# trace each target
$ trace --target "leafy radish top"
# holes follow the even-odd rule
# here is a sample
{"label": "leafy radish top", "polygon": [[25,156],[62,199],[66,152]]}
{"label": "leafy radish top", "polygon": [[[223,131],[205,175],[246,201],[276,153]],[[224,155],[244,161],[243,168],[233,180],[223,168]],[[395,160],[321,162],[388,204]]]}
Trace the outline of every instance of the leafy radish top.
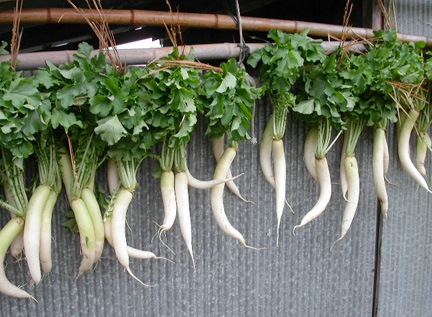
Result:
{"label": "leafy radish top", "polygon": [[231,59],[220,65],[222,72],[218,72],[211,70],[207,71],[203,76],[203,111],[205,116],[208,120],[208,125],[206,133],[214,139],[219,138],[226,134],[229,143],[236,142],[250,138],[248,131],[252,117],[252,110],[254,106],[254,100],[258,98],[262,93],[262,88],[251,87],[247,81],[247,73],[244,67],[238,67],[235,59]]}

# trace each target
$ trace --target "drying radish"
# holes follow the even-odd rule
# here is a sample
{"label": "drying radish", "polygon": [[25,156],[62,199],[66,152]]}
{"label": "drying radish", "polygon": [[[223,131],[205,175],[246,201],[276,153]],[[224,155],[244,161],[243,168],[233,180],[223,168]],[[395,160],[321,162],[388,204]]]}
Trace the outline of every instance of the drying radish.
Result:
{"label": "drying radish", "polygon": [[[320,61],[324,60],[325,56],[324,51],[319,40],[313,40],[307,36],[307,30],[300,34],[288,34],[281,31],[271,30],[267,36],[275,43],[269,44],[264,48],[256,51],[250,56],[248,62],[253,68],[260,64],[260,76],[266,89],[269,94],[273,110],[272,118],[267,127],[263,137],[262,154],[260,156],[264,174],[269,183],[273,184],[272,176],[274,176],[274,181],[276,196],[277,240],[277,246],[279,243],[279,230],[285,202],[286,170],[286,163],[281,161],[285,159],[283,142],[289,110],[296,105],[296,97],[292,91],[293,86],[297,83],[304,69],[313,65]],[[272,139],[273,165],[273,174],[271,171],[269,160],[271,156],[270,145],[270,134]],[[269,127],[271,121],[272,123],[272,129]]]}
{"label": "drying radish", "polygon": [[[207,71],[203,77],[203,111],[208,120],[208,127],[206,133],[211,136],[213,140],[218,140],[223,145],[222,141],[225,134],[227,138],[228,145],[219,159],[215,169],[214,178],[215,180],[228,177],[227,174],[236,155],[239,141],[250,138],[247,132],[249,128],[255,99],[259,97],[261,93],[261,89],[255,88],[248,85],[247,78],[247,73],[243,67],[237,65],[235,59],[230,59],[229,61],[220,65],[222,72],[218,72],[211,70]],[[239,241],[242,245],[246,246],[245,240],[241,233],[231,225],[225,212],[223,201],[223,196],[225,184],[223,183],[212,187],[211,202],[213,214],[219,226],[225,233]],[[217,151],[221,152],[221,147],[219,146]],[[215,153],[218,157],[221,153]]]}

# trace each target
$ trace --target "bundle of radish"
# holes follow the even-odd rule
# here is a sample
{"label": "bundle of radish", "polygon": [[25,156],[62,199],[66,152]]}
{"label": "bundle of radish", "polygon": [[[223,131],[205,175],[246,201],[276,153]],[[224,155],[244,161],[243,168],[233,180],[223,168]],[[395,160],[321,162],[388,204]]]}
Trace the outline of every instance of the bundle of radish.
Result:
{"label": "bundle of radish", "polygon": [[[345,126],[341,113],[351,111],[354,107],[356,100],[351,93],[351,89],[340,76],[341,65],[340,60],[344,59],[342,58],[338,50],[329,56],[320,64],[314,67],[310,67],[303,72],[302,80],[299,85],[299,99],[301,100],[292,110],[300,115],[311,127],[305,142],[304,151],[304,158],[308,170],[313,178],[318,181],[320,185],[320,195],[318,201],[308,213],[304,216],[299,225],[295,226],[294,230],[305,225],[322,214],[326,208],[331,198],[331,182],[330,173],[326,158],[326,155],[341,133]],[[333,129],[340,131],[335,140],[331,143],[332,131]]]}
{"label": "bundle of radish", "polygon": [[83,257],[78,273],[78,277],[92,267],[94,263],[98,261],[102,253],[104,244],[104,228],[100,208],[93,191],[96,171],[105,158],[106,144],[95,132],[96,127],[105,124],[115,123],[115,118],[105,118],[113,109],[122,110],[123,105],[118,98],[108,98],[106,92],[110,90],[118,76],[115,68],[105,62],[105,56],[102,52],[91,58],[92,47],[85,43],[80,43],[78,53],[73,56],[73,62],[63,64],[57,67],[47,61],[48,70],[51,75],[54,85],[52,89],[52,101],[55,106],[53,110],[52,127],[57,130],[61,140],[67,143],[68,151],[61,152],[60,167],[64,185],[70,199],[70,203],[80,235],[81,249]]}
{"label": "bundle of radish", "polygon": [[152,252],[135,249],[127,245],[125,228],[127,211],[133,197],[134,192],[138,185],[136,175],[141,162],[149,155],[148,151],[155,144],[160,141],[162,134],[157,128],[149,126],[149,121],[153,113],[151,101],[151,91],[138,84],[139,79],[148,73],[143,70],[134,67],[125,73],[111,72],[108,66],[104,89],[99,89],[99,93],[95,96],[100,100],[110,100],[115,102],[115,106],[103,108],[103,118],[97,121],[94,130],[95,135],[108,145],[107,155],[110,159],[108,166],[108,177],[111,196],[111,200],[104,217],[105,238],[114,249],[118,260],[131,276],[144,285],[132,272],[129,266],[129,256],[140,258],[158,258]]}
{"label": "bundle of radish", "polygon": [[[197,121],[197,116],[200,105],[198,95],[201,84],[200,79],[201,63],[194,62],[193,50],[187,55],[180,53],[178,47],[174,47],[173,52],[168,56],[148,66],[151,77],[145,78],[143,83],[147,88],[152,90],[152,100],[154,104],[150,124],[164,133],[162,152],[160,156],[161,180],[161,191],[164,204],[164,219],[160,229],[160,233],[170,230],[173,225],[177,214],[182,235],[192,260],[194,264],[192,245],[192,235],[189,205],[188,182],[186,158],[186,148]],[[173,166],[177,171],[173,174]]]}
{"label": "bundle of radish", "polygon": [[[300,34],[287,34],[278,30],[273,30],[269,32],[268,37],[276,43],[268,44],[262,49],[255,51],[250,57],[248,62],[253,68],[260,64],[260,76],[267,91],[268,91],[273,109],[273,114],[269,122],[263,137],[260,156],[260,160],[261,166],[266,178],[276,191],[277,238],[277,246],[279,242],[279,229],[285,201],[286,171],[285,153],[284,152],[283,141],[289,109],[296,105],[296,97],[293,92],[293,87],[297,82],[303,70],[304,69],[324,60],[325,56],[320,40],[313,40],[307,36],[308,29]],[[271,157],[273,151],[274,173],[271,164]]]}
{"label": "bundle of radish", "polygon": [[[43,177],[54,171],[50,168],[57,163],[51,161],[52,165],[46,164],[41,153],[46,150],[50,151],[42,141],[37,144],[36,140],[41,138],[49,121],[49,103],[42,99],[37,87],[36,78],[24,78],[22,73],[15,72],[11,62],[0,63],[0,111],[1,115],[0,122],[2,126],[0,130],[0,146],[1,150],[0,173],[7,201],[1,201],[1,206],[11,212],[14,216],[1,233],[1,262],[3,263],[5,253],[11,244],[20,234],[24,229],[23,243],[30,272],[35,283],[39,283],[41,279],[39,256],[39,247],[41,239],[41,226],[42,216],[50,190],[50,186]],[[47,189],[47,195],[41,195],[37,189],[29,203],[25,189],[23,177],[26,159],[36,152],[38,156],[40,177]],[[32,297],[24,291],[12,285],[7,279],[2,264],[0,272],[1,277],[0,284],[0,291],[8,295],[19,297]],[[57,161],[54,154],[53,159]],[[47,173],[42,173],[43,169]]]}
{"label": "bundle of radish", "polygon": [[[237,153],[238,143],[242,140],[250,138],[247,132],[249,128],[254,104],[254,100],[260,96],[263,91],[259,88],[255,88],[248,85],[246,71],[243,66],[238,66],[234,58],[220,65],[222,72],[217,72],[213,70],[208,70],[203,76],[203,111],[205,116],[208,120],[208,126],[205,134],[212,136],[213,141],[227,135],[228,146],[219,160],[216,167],[214,175],[214,179],[218,179],[225,178],[230,167]],[[243,235],[231,225],[225,213],[223,202],[223,195],[225,183],[212,187],[211,200],[213,214],[220,228],[228,235],[238,240],[242,245],[247,246]]]}
{"label": "bundle of radish", "polygon": [[377,45],[368,48],[368,54],[362,55],[352,55],[347,59],[345,68],[340,74],[352,88],[353,94],[358,98],[358,102],[352,111],[344,113],[347,121],[347,129],[344,136],[344,143],[341,164],[341,182],[343,194],[347,194],[347,202],[342,222],[341,234],[337,241],[341,240],[345,236],[351,225],[357,208],[360,192],[360,185],[357,161],[355,157],[355,148],[360,135],[366,125],[375,127],[374,144],[374,176],[378,197],[381,203],[382,212],[386,214],[388,207],[388,201],[385,189],[385,157],[388,152],[385,139],[385,130],[388,120],[396,122],[397,114],[397,104],[390,97],[396,82],[404,82],[417,81],[422,79],[422,66],[416,47],[411,44],[403,44],[396,41],[396,33],[391,30],[384,32],[376,32],[377,38]]}

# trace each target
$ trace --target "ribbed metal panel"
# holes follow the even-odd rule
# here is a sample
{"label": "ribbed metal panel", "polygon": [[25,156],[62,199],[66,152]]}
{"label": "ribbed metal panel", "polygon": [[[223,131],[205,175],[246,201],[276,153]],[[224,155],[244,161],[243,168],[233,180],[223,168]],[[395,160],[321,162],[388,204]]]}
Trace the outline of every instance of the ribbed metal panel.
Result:
{"label": "ribbed metal panel", "polygon": [[[378,305],[378,316],[430,316],[432,309],[432,303],[430,299],[432,288],[432,266],[431,262],[432,242],[432,218],[430,215],[432,201],[429,193],[420,188],[416,184],[401,167],[397,155],[397,145],[394,137],[390,137],[389,142],[391,157],[391,167],[389,173],[389,178],[397,186],[387,186],[390,202],[389,213],[383,222],[380,275]],[[428,36],[432,36],[432,26],[426,23],[432,22],[432,1],[426,0],[395,0],[399,32]],[[415,149],[415,140],[413,132],[412,143],[412,149]],[[413,160],[415,156],[415,151],[411,151]],[[390,136],[395,135],[392,130]]]}
{"label": "ribbed metal panel", "polygon": [[399,32],[411,34],[416,35],[428,36],[428,37],[432,36],[432,25],[427,23],[432,23],[432,1],[428,0],[394,0],[395,5],[397,20],[397,24]]}
{"label": "ribbed metal panel", "polygon": [[[75,280],[80,260],[78,236],[70,233],[59,225],[65,219],[61,212],[68,208],[63,194],[60,199],[54,218],[54,269],[38,286],[26,285],[25,289],[34,295],[40,303],[0,296],[1,316],[8,316],[188,316],[368,316],[372,313],[376,216],[376,201],[371,173],[372,135],[370,129],[364,132],[357,151],[361,175],[361,200],[353,225],[346,238],[330,249],[339,234],[342,215],[345,204],[338,185],[340,144],[336,145],[328,155],[333,181],[333,197],[325,214],[308,226],[297,230],[295,237],[291,230],[318,198],[318,186],[307,173],[303,163],[302,149],[306,131],[305,124],[290,120],[285,138],[288,173],[287,197],[295,213],[286,210],[282,220],[280,246],[276,247],[276,221],[273,189],[266,182],[259,168],[258,156],[259,146],[246,142],[241,143],[232,173],[246,173],[237,181],[245,197],[254,201],[257,205],[244,203],[227,191],[224,198],[228,216],[234,226],[243,233],[249,245],[266,250],[246,249],[222,232],[214,221],[210,207],[210,191],[190,190],[190,198],[196,268],[195,273],[177,224],[168,234],[167,244],[177,253],[172,255],[154,236],[158,227],[154,224],[163,220],[158,180],[151,176],[155,162],[150,159],[144,162],[139,175],[140,186],[137,191],[129,211],[128,222],[132,230],[128,235],[129,245],[152,250],[177,262],[132,260],[131,267],[133,272],[146,283],[158,283],[157,287],[145,288],[130,277],[119,264],[112,249],[107,245],[101,260],[93,271]],[[189,150],[189,163],[191,171],[199,178],[211,178],[215,165],[209,141],[204,135],[205,129],[202,123],[195,132]],[[25,262],[16,263],[8,256],[7,276],[15,283],[22,285],[30,280]],[[259,140],[270,113],[269,109],[261,104],[258,109],[255,132]],[[6,222],[6,212],[1,212],[0,219],[1,224]]]}

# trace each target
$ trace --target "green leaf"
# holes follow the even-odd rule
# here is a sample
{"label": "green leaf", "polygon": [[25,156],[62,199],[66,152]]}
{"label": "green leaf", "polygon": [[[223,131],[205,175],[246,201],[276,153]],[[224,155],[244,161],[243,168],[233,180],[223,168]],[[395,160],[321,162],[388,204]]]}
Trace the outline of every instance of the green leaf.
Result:
{"label": "green leaf", "polygon": [[227,73],[219,86],[216,90],[217,93],[223,93],[227,91],[228,90],[235,88],[236,84],[237,81],[235,76],[233,74],[229,73]]}
{"label": "green leaf", "polygon": [[313,99],[309,99],[309,100],[302,101],[292,108],[293,111],[303,114],[307,115],[308,114],[312,114],[314,110],[315,104]]}
{"label": "green leaf", "polygon": [[96,134],[100,135],[101,139],[109,145],[113,145],[119,141],[127,132],[124,128],[117,116],[118,115],[116,115],[109,117],[97,121],[98,126],[94,130]]}

